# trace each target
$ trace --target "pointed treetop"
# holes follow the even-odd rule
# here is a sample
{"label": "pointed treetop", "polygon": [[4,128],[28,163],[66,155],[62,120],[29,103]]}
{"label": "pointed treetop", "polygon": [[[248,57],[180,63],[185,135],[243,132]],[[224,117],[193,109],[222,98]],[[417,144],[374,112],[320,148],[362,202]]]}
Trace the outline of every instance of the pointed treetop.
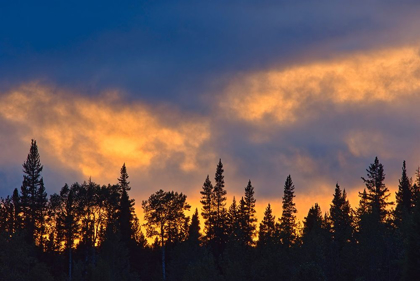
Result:
{"label": "pointed treetop", "polygon": [[128,180],[129,177],[127,171],[125,163],[124,163],[120,171],[120,176],[118,179],[119,184],[123,192],[124,191],[128,191],[132,188],[129,186],[130,182]]}

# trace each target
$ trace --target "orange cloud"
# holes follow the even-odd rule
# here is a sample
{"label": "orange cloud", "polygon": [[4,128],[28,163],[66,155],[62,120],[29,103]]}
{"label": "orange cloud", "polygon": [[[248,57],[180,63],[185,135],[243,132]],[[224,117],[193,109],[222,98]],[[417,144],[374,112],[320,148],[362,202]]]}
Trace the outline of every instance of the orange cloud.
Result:
{"label": "orange cloud", "polygon": [[316,107],[323,103],[328,109],[328,104],[348,104],[361,105],[379,101],[388,103],[395,102],[399,97],[417,94],[420,89],[420,57],[419,48],[414,46],[404,47],[350,54],[332,59],[300,65],[291,66],[280,70],[274,69],[257,72],[252,72],[238,77],[231,82],[227,88],[220,105],[232,118],[236,118],[250,122],[259,122],[268,117],[276,123],[285,124],[296,121],[301,118],[319,114],[319,110],[311,110],[311,107]]}
{"label": "orange cloud", "polygon": [[[26,144],[31,138],[36,138],[39,143],[43,143],[42,149],[54,157],[60,164],[77,170],[87,177],[91,176],[97,180],[115,182],[115,173],[125,161],[130,168],[138,168],[146,170],[152,166],[156,168],[164,167],[166,163],[170,158],[175,156],[180,159],[179,168],[184,171],[191,171],[197,169],[196,156],[201,146],[209,137],[208,123],[203,118],[198,117],[180,122],[169,120],[177,113],[172,113],[169,119],[169,114],[138,103],[128,105],[121,103],[117,93],[104,94],[99,98],[91,98],[33,83],[21,86],[0,96],[0,116],[25,130],[21,137]],[[176,118],[182,119],[183,115]]]}

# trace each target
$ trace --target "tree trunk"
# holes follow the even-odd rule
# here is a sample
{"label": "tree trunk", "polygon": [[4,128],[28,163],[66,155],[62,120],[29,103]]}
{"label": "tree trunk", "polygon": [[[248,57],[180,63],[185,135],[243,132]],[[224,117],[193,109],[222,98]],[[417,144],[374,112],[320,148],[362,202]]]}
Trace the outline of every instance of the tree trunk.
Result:
{"label": "tree trunk", "polygon": [[161,233],[162,233],[161,237],[162,251],[162,266],[163,280],[166,280],[166,276],[165,261],[165,248],[164,239],[163,230],[161,227]]}
{"label": "tree trunk", "polygon": [[69,251],[69,281],[72,281],[72,250],[70,246]]}

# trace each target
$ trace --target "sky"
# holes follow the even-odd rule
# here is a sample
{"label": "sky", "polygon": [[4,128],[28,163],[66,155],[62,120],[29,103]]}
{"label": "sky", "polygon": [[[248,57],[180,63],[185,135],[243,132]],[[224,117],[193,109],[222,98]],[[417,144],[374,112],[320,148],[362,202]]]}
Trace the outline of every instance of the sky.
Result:
{"label": "sky", "polygon": [[420,2],[412,1],[186,1],[175,1],[61,1],[4,1],[0,5],[0,195],[5,197],[22,184],[22,165],[29,151],[31,139],[36,139],[44,168],[43,175],[48,194],[58,192],[65,183],[82,182],[90,178],[100,184],[116,183],[122,164],[126,163],[132,187],[130,194],[136,201],[139,214],[141,202],[159,189],[184,192],[193,208],[199,207],[199,192],[207,175],[213,178],[220,157],[224,165],[228,205],[234,196],[240,198],[249,179],[255,188],[258,217],[262,216],[264,208],[270,202],[277,217],[281,216],[281,200],[285,178],[290,174],[294,182],[298,216],[301,220],[316,201],[323,211],[328,211],[336,183],[347,190],[353,208],[358,204],[358,192],[363,190],[362,176],[376,155],[384,166],[386,175],[385,183],[392,192],[392,199],[397,188],[403,160],[407,161],[408,174],[413,176],[420,163],[420,25]]}

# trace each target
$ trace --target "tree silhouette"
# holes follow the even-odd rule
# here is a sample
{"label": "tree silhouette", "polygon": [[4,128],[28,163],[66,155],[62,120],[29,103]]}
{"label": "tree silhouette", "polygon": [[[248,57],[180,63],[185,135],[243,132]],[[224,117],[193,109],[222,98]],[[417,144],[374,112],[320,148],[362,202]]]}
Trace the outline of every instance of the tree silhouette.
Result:
{"label": "tree silhouette", "polygon": [[413,197],[412,188],[410,180],[407,175],[406,168],[406,163],[407,162],[403,161],[402,174],[399,180],[398,192],[397,190],[396,195],[396,208],[394,213],[395,219],[395,224],[399,226],[402,224],[403,220],[405,220],[410,213],[413,205]]}
{"label": "tree silhouette", "polygon": [[186,201],[186,196],[181,193],[173,192],[165,192],[161,190],[151,195],[148,200],[141,203],[144,211],[144,215],[146,231],[148,237],[159,237],[162,250],[162,267],[163,279],[166,280],[165,257],[165,246],[167,242],[174,242],[174,234],[178,234],[185,223],[186,218],[184,212],[190,208]]}
{"label": "tree silhouette", "polygon": [[290,175],[286,178],[285,185],[284,184],[283,206],[282,216],[279,219],[280,223],[279,227],[281,243],[287,248],[291,246],[295,243],[297,237],[296,228],[297,224],[296,223],[296,216],[297,210],[293,201],[294,196],[294,185]]}
{"label": "tree silhouette", "polygon": [[332,239],[337,243],[340,250],[343,248],[345,243],[351,238],[352,234],[352,225],[353,221],[351,212],[351,208],[349,202],[347,199],[345,188],[342,192],[337,182],[334,195],[330,209],[330,217],[332,224]]}
{"label": "tree silhouette", "polygon": [[214,206],[213,199],[214,201],[213,187],[208,175],[204,183],[201,192],[200,190],[201,198],[200,202],[202,205],[201,214],[204,220],[204,230],[205,236],[203,237],[204,241],[208,243],[210,241],[214,238],[214,227],[215,213],[213,209],[213,204]]}
{"label": "tree silhouette", "polygon": [[211,242],[211,245],[216,254],[217,255],[223,252],[228,236],[226,226],[227,215],[226,204],[226,190],[224,189],[225,185],[223,171],[224,173],[223,165],[220,158],[216,169],[215,178],[215,184],[213,189],[213,193],[214,199],[213,198],[214,221],[214,238]]}
{"label": "tree silhouette", "polygon": [[387,202],[387,199],[390,195],[388,188],[384,184],[385,175],[383,165],[379,161],[377,157],[375,157],[374,163],[371,164],[367,170],[367,178],[361,177],[366,186],[367,190],[367,199],[369,208],[369,212],[373,213],[377,218],[378,221],[383,222],[388,214],[387,206],[394,204],[391,202]]}
{"label": "tree silhouette", "polygon": [[254,243],[253,238],[255,237],[256,225],[257,220],[255,216],[256,211],[255,208],[256,199],[254,197],[254,189],[250,180],[245,188],[245,196],[241,200],[240,204],[241,208],[240,207],[241,213],[241,228],[243,232],[244,240],[244,245],[253,245]]}
{"label": "tree silhouette", "polygon": [[41,164],[37,145],[35,140],[31,140],[31,145],[29,153],[26,160],[23,165],[23,173],[24,171],[23,182],[21,188],[21,199],[20,197],[24,221],[24,227],[27,232],[29,237],[39,245],[43,246],[44,220],[47,202],[47,195],[45,191],[44,183],[41,174],[43,167]]}
{"label": "tree silhouette", "polygon": [[134,222],[135,218],[134,203],[134,199],[129,199],[128,192],[131,189],[129,185],[130,183],[128,180],[129,177],[126,169],[125,162],[121,169],[120,174],[121,174],[118,180],[121,194],[119,206],[118,211],[118,224],[122,242],[129,246],[130,241],[134,240]]}
{"label": "tree silhouette", "polygon": [[269,245],[270,245],[274,242],[275,228],[275,216],[272,215],[272,211],[270,203],[266,208],[264,213],[264,217],[260,224],[259,229],[259,231],[258,246]]}

